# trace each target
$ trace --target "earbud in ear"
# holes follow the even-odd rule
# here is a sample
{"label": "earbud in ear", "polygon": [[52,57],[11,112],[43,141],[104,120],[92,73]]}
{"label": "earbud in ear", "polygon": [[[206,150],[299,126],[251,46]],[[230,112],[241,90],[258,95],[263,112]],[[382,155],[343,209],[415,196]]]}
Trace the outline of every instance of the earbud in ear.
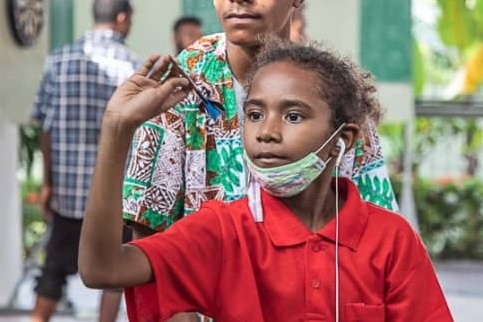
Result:
{"label": "earbud in ear", "polygon": [[336,142],[337,148],[338,146],[340,150],[336,160],[335,166],[338,167],[340,164],[343,156],[345,152],[346,147],[345,142],[342,138],[339,137],[337,143]]}

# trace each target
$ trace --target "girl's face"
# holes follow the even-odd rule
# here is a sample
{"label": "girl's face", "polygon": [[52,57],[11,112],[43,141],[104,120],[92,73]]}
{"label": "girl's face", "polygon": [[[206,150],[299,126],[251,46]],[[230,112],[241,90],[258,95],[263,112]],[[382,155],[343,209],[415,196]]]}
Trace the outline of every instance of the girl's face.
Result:
{"label": "girl's face", "polygon": [[[258,71],[255,76],[248,95],[245,107],[244,142],[246,151],[251,160],[260,167],[271,167],[278,166],[296,161],[315,151],[321,146],[334,130],[331,125],[331,111],[327,103],[315,88],[321,86],[321,82],[315,73],[306,70],[291,62],[283,61],[269,64]],[[330,144],[319,153],[319,157],[324,160],[328,158],[334,144]]]}
{"label": "girl's face", "polygon": [[259,44],[259,37],[264,34],[270,34],[274,33],[283,38],[289,38],[290,22],[290,18],[294,7],[299,7],[304,0],[251,0],[247,1],[227,0],[214,0],[215,7],[217,15],[229,42],[241,46],[255,46]]}

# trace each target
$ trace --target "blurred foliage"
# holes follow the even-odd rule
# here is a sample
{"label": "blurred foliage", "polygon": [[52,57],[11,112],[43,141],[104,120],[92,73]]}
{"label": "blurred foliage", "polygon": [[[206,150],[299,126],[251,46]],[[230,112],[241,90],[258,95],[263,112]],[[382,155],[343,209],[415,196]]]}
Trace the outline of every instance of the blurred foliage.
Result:
{"label": "blurred foliage", "polygon": [[35,155],[40,149],[40,138],[41,130],[39,126],[33,124],[21,125],[19,129],[20,143],[20,161],[22,166],[24,166],[27,178],[32,178],[32,170],[34,162]]}
{"label": "blurred foliage", "polygon": [[413,88],[415,97],[420,97],[423,92],[425,80],[424,63],[422,51],[421,47],[414,38],[412,42],[413,58]]}
{"label": "blurred foliage", "polygon": [[[425,43],[417,38],[413,50],[413,68],[414,90],[416,97],[421,97],[425,85],[441,85],[446,87],[441,95],[446,99],[458,98],[459,95],[472,95],[480,88],[483,81],[483,0],[437,0],[436,3],[439,14],[434,27],[442,45]],[[463,77],[460,82],[458,74]]]}
{"label": "blurred foliage", "polygon": [[[433,258],[452,258],[483,259],[483,197],[483,181],[472,175],[475,173],[466,173],[456,178],[423,179],[419,175],[419,164],[426,159],[428,154],[443,137],[449,137],[460,134],[467,137],[467,131],[474,131],[475,120],[459,118],[450,118],[418,117],[415,121],[412,150],[413,156],[412,160],[413,190],[421,235]],[[401,189],[402,161],[404,150],[403,134],[404,130],[403,123],[382,124],[379,130],[379,134],[387,143],[389,150],[386,156],[392,174],[391,179],[396,195],[399,196]],[[472,140],[464,143],[460,154],[466,156],[470,152],[474,154],[483,146],[483,134],[480,130]]]}
{"label": "blurred foliage", "polygon": [[[483,181],[475,179],[462,179],[458,181],[445,182],[415,178],[413,185],[416,207],[421,235],[424,242],[433,258],[446,259],[483,259],[483,197]],[[393,176],[392,181],[395,192],[398,197],[401,190],[400,176]]]}
{"label": "blurred foliage", "polygon": [[[457,118],[417,117],[415,120],[415,126],[412,145],[413,153],[413,161],[412,168],[415,175],[418,175],[419,164],[424,161],[428,154],[434,147],[441,137],[448,137],[460,135],[464,135],[466,140],[462,147],[461,154],[467,159],[466,174],[470,175],[474,175],[479,167],[478,160],[478,153],[483,145],[483,131],[480,130],[477,119]],[[391,166],[396,173],[402,171],[402,159],[404,151],[403,130],[403,124],[399,123],[382,124],[379,129],[379,133],[389,142],[390,151],[388,151]]]}
{"label": "blurred foliage", "polygon": [[21,194],[23,218],[23,236],[24,256],[29,257],[32,249],[40,240],[46,229],[46,224],[41,213],[40,198],[41,183],[33,179],[29,178],[21,182]]}
{"label": "blurred foliage", "polygon": [[23,248],[25,257],[29,257],[32,250],[39,241],[46,230],[46,224],[41,213],[40,196],[41,182],[34,178],[32,174],[32,170],[35,162],[35,157],[40,151],[40,136],[41,130],[39,126],[32,124],[26,124],[19,127],[20,147],[20,165],[25,171],[25,177],[21,182],[21,191],[23,230]]}
{"label": "blurred foliage", "polygon": [[[461,54],[464,55],[465,51],[476,42],[479,41],[479,35],[481,35],[483,25],[478,24],[478,14],[475,6],[471,5],[470,1],[458,0],[438,0],[437,2],[441,11],[441,14],[438,19],[437,24],[437,28],[441,39],[446,45],[456,47]],[[473,2],[479,3],[483,3],[481,0],[474,0]]]}

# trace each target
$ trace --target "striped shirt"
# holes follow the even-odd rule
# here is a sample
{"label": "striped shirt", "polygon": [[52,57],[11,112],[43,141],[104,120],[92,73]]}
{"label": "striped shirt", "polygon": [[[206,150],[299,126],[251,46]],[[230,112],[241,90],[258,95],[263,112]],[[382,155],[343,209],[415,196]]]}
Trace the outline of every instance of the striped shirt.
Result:
{"label": "striped shirt", "polygon": [[51,135],[51,175],[52,193],[51,206],[52,210],[65,217],[80,219],[83,215],[96,157],[102,118],[107,102],[117,87],[132,74],[139,65],[137,58],[127,47],[121,34],[112,30],[94,30],[88,32],[76,42],[53,51],[46,59],[43,76],[35,101],[32,114],[33,119],[38,121],[44,131]]}

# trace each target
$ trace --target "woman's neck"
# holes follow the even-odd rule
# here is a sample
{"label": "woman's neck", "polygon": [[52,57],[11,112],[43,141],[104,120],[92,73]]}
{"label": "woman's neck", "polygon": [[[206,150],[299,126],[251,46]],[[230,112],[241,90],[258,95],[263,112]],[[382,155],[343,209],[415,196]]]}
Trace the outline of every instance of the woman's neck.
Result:
{"label": "woman's neck", "polygon": [[249,71],[258,52],[259,48],[258,46],[250,47],[244,47],[240,46],[227,42],[227,57],[230,68],[233,74],[236,79],[242,86],[246,85],[248,71]]}

